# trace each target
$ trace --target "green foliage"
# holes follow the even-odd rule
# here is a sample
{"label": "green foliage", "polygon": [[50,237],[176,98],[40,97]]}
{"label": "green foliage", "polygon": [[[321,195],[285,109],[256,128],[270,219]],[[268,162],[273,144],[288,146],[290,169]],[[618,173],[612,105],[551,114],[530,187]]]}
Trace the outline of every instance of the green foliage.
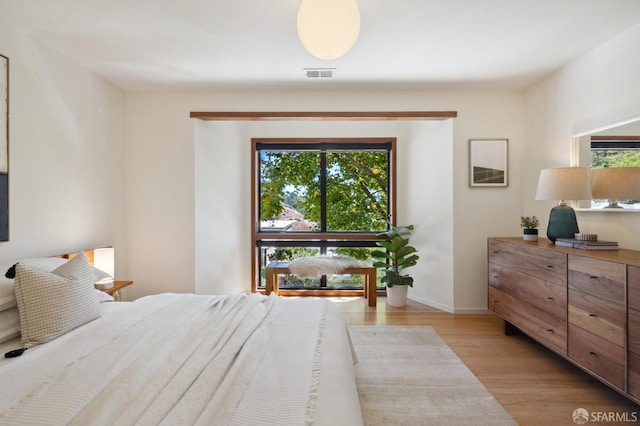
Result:
{"label": "green foliage", "polygon": [[268,259],[271,261],[291,261],[297,258],[302,257],[313,256],[318,255],[318,249],[314,248],[300,247],[277,247],[272,253],[268,254]]}
{"label": "green foliage", "polygon": [[413,278],[407,274],[403,274],[404,270],[417,264],[419,256],[415,254],[417,250],[409,244],[410,235],[414,228],[413,225],[392,227],[388,231],[377,235],[385,238],[376,244],[385,250],[376,250],[371,253],[372,257],[378,260],[373,263],[374,268],[385,268],[385,274],[381,281],[389,287],[396,285],[406,285],[413,286]]}
{"label": "green foliage", "polygon": [[309,220],[317,222],[320,218],[319,205],[315,206],[313,201],[318,204],[320,191],[319,184],[319,152],[288,152],[262,151],[260,155],[261,203],[261,220],[278,218],[282,211],[285,198],[289,201],[295,200],[300,205],[295,207]]}
{"label": "green foliage", "polygon": [[[326,170],[327,176],[326,195],[327,223],[325,228],[329,231],[368,231],[385,229],[388,218],[388,172],[386,151],[337,151],[326,153]],[[321,151],[261,151],[260,156],[260,172],[261,220],[276,219],[282,213],[285,203],[296,209],[309,221],[319,224],[321,217],[321,186],[320,177]]]}
{"label": "green foliage", "polygon": [[527,217],[521,216],[521,224],[520,226],[525,229],[534,229],[538,228],[539,224],[539,220],[537,219],[535,215],[531,217]]}
{"label": "green foliage", "polygon": [[640,152],[636,150],[623,150],[619,149],[611,150],[612,149],[604,150],[591,150],[591,169],[610,167],[614,168],[617,167],[640,167]]}
{"label": "green foliage", "polygon": [[340,255],[356,259],[365,261],[370,259],[371,255],[372,248],[360,247],[339,247],[335,250],[338,255]]}

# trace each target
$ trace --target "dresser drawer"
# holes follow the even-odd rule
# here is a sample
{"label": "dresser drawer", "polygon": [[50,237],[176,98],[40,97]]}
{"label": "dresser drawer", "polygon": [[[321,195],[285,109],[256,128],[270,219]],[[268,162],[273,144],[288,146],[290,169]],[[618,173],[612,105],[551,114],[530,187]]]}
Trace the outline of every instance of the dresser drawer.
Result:
{"label": "dresser drawer", "polygon": [[624,347],[626,339],[626,315],[625,306],[605,300],[596,297],[573,289],[569,289],[569,298],[568,315],[569,323],[577,326],[619,346]]}
{"label": "dresser drawer", "polygon": [[596,335],[588,332],[574,325],[569,324],[568,337],[568,357],[619,389],[624,390],[625,386],[625,351],[622,347],[611,344],[611,342]]}
{"label": "dresser drawer", "polygon": [[488,258],[490,263],[496,264],[551,282],[562,284],[566,284],[567,280],[567,255],[564,253],[522,245],[515,244],[490,238],[488,245]]}
{"label": "dresser drawer", "polygon": [[636,398],[640,398],[640,354],[636,353],[629,353],[628,358],[628,393],[636,397]]}
{"label": "dresser drawer", "polygon": [[630,309],[628,311],[628,383],[628,393],[640,399],[640,310]]}
{"label": "dresser drawer", "polygon": [[534,276],[525,274],[515,270],[509,269],[497,264],[490,263],[488,268],[489,270],[489,285],[520,300],[530,304],[549,314],[564,320],[567,315],[567,292],[566,285],[560,284],[556,282],[550,282]]}
{"label": "dresser drawer", "polygon": [[540,342],[552,348],[557,352],[566,355],[567,345],[567,323],[564,318],[560,318],[550,315],[544,311],[495,288],[489,287],[489,309],[496,313],[501,318],[511,323]]}
{"label": "dresser drawer", "polygon": [[640,311],[640,267],[634,266],[628,266],[628,304],[629,308],[635,309]]}
{"label": "dresser drawer", "polygon": [[625,305],[625,300],[626,270],[626,265],[618,263],[595,259],[583,256],[569,255],[568,259],[569,277],[568,276],[569,287],[598,297],[602,299]]}
{"label": "dresser drawer", "polygon": [[632,309],[628,309],[628,350],[637,354],[640,355],[640,310]]}

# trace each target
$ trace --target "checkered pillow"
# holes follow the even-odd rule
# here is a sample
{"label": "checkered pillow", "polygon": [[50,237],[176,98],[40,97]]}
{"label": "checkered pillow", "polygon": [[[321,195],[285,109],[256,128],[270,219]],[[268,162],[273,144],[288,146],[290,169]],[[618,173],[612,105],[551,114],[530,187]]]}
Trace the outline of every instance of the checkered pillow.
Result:
{"label": "checkered pillow", "polygon": [[80,252],[77,256],[53,271],[48,272],[38,268],[20,263],[16,266],[15,289],[19,312],[22,342],[25,347],[32,347],[51,340],[65,333],[100,316],[99,303],[95,295],[93,271],[84,253]]}

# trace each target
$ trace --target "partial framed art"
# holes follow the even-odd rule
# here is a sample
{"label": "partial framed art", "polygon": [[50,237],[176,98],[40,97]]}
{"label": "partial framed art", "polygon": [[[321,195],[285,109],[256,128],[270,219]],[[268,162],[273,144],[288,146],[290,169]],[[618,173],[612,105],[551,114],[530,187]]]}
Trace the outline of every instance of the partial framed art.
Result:
{"label": "partial framed art", "polygon": [[9,241],[9,201],[8,170],[9,163],[8,159],[9,139],[9,58],[0,53],[0,241]]}
{"label": "partial framed art", "polygon": [[508,186],[508,139],[471,139],[469,142],[469,185],[472,187],[504,187]]}

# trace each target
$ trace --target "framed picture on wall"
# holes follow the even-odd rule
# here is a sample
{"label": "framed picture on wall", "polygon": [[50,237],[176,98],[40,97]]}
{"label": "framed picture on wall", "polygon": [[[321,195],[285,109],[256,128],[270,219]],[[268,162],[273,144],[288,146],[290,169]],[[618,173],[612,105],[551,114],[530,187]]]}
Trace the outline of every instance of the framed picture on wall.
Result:
{"label": "framed picture on wall", "polygon": [[508,139],[471,139],[469,142],[469,178],[471,187],[504,187],[508,186]]}
{"label": "framed picture on wall", "polygon": [[0,53],[0,241],[8,241],[9,237],[9,213],[8,204],[9,198],[8,189],[8,153],[9,131],[9,58]]}

